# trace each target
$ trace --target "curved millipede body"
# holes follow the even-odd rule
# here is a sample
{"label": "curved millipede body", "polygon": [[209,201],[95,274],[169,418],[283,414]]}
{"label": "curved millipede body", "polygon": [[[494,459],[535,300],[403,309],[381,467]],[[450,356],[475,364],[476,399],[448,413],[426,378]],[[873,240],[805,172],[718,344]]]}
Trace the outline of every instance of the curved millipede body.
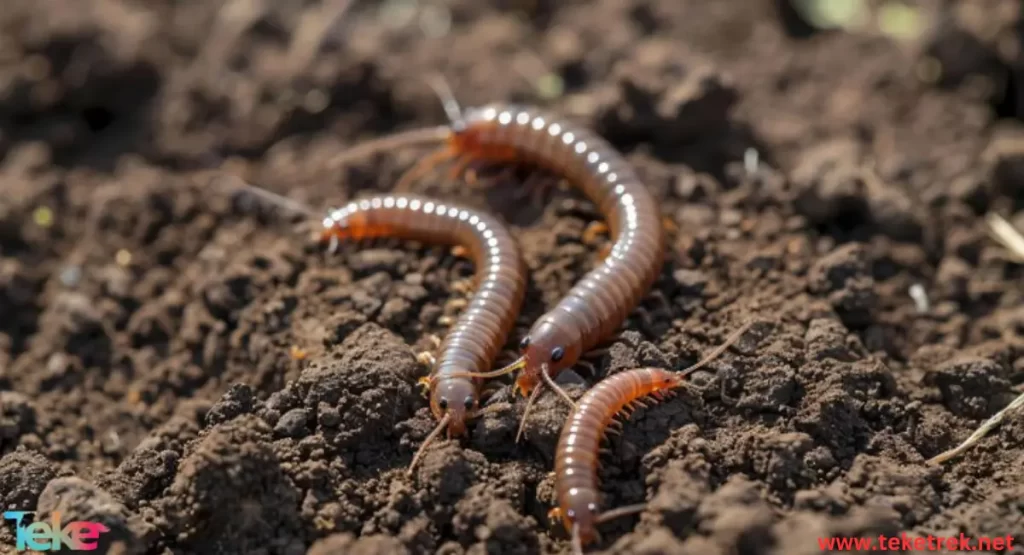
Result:
{"label": "curved millipede body", "polygon": [[[465,434],[467,420],[480,413],[481,373],[486,372],[505,343],[518,315],[525,294],[526,272],[519,249],[506,227],[490,215],[467,207],[415,195],[385,194],[353,201],[332,211],[323,219],[319,239],[334,247],[342,241],[392,238],[463,247],[475,264],[475,272],[472,282],[475,292],[441,344],[433,358],[431,375],[420,382],[428,384],[431,412],[440,422],[420,447],[409,468],[410,473],[428,444],[446,429],[450,437]],[[311,208],[260,188],[246,184],[242,188],[291,210],[313,215]]]}
{"label": "curved millipede body", "polygon": [[643,368],[618,373],[603,380],[591,389],[578,401],[576,409],[565,423],[558,443],[555,460],[556,492],[559,507],[552,510],[551,515],[561,519],[567,531],[571,534],[575,545],[586,545],[598,539],[597,524],[602,521],[597,478],[599,447],[608,426],[626,406],[646,396],[662,397],[682,383],[682,375],[655,368]]}
{"label": "curved millipede body", "polygon": [[521,343],[522,357],[509,368],[523,369],[516,382],[522,393],[529,393],[544,377],[552,377],[575,364],[583,355],[615,332],[657,279],[663,264],[666,239],[660,208],[629,163],[602,138],[584,128],[567,123],[531,108],[495,105],[469,110],[450,140],[454,148],[488,160],[519,160],[537,165],[563,176],[580,189],[599,208],[615,241],[601,265],[584,276],[557,305],[537,320]]}
{"label": "curved millipede body", "polygon": [[583,546],[598,539],[597,525],[618,516],[643,510],[644,505],[635,505],[604,512],[600,509],[597,474],[600,443],[613,419],[625,409],[644,404],[643,397],[653,397],[660,400],[673,394],[675,389],[683,385],[685,376],[717,358],[749,328],[752,322],[747,322],[734,332],[700,362],[680,372],[672,372],[656,368],[644,368],[620,372],[602,380],[584,394],[563,426],[555,455],[555,473],[558,508],[551,510],[551,517],[560,519],[572,537],[574,549],[579,554]]}
{"label": "curved millipede body", "polygon": [[462,111],[448,90],[436,86],[451,120],[450,126],[410,131],[357,148],[349,157],[363,156],[370,151],[394,147],[407,142],[445,140],[445,147],[420,161],[404,175],[396,187],[400,191],[430,168],[446,160],[456,160],[453,173],[458,174],[472,162],[523,163],[552,171],[578,187],[601,210],[614,242],[600,266],[587,273],[556,306],[540,317],[521,342],[521,356],[513,364],[482,377],[493,377],[520,370],[515,387],[525,395],[533,391],[523,418],[524,423],[542,380],[570,403],[574,403],[552,378],[580,361],[580,357],[613,335],[651,287],[662,269],[666,241],[665,224],[657,203],[628,162],[606,140],[588,130],[531,107],[496,104]]}
{"label": "curved millipede body", "polygon": [[438,427],[424,443],[424,447],[446,426],[449,436],[463,435],[466,429],[466,421],[479,411],[481,378],[471,375],[486,371],[502,348],[514,324],[525,294],[526,276],[518,246],[504,226],[490,215],[454,204],[412,195],[390,194],[354,201],[333,211],[324,220],[323,239],[333,241],[390,237],[439,244],[460,245],[468,251],[476,267],[474,282],[475,293],[439,347],[428,382],[431,411],[440,422]]}

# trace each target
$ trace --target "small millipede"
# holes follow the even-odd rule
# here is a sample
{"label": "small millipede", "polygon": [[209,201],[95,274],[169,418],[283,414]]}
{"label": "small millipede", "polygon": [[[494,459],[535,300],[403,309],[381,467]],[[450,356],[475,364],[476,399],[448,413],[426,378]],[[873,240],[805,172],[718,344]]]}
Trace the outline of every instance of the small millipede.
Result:
{"label": "small millipede", "polygon": [[[363,144],[345,154],[345,161],[378,151],[412,143],[445,141],[446,145],[408,170],[396,186],[399,191],[440,163],[454,159],[453,176],[461,175],[475,161],[531,164],[560,175],[582,190],[603,214],[614,243],[599,266],[584,276],[555,307],[539,318],[520,343],[521,356],[507,367],[475,376],[487,379],[520,370],[515,387],[525,396],[532,391],[519,430],[520,435],[542,381],[571,405],[575,403],[554,381],[554,376],[578,363],[585,354],[612,337],[656,280],[662,268],[666,241],[665,224],[658,205],[629,163],[607,141],[590,131],[530,107],[495,104],[463,111],[442,79],[436,77],[430,82],[441,98],[450,121],[449,125],[403,132]],[[606,226],[598,223],[589,232]]]}
{"label": "small millipede", "polygon": [[571,537],[574,551],[579,555],[584,546],[600,539],[596,526],[617,517],[642,511],[646,504],[632,505],[602,512],[600,508],[597,471],[600,442],[616,416],[637,405],[646,406],[643,397],[653,397],[660,400],[672,395],[675,389],[685,384],[685,376],[712,361],[738,340],[751,325],[749,321],[730,335],[724,342],[698,363],[680,372],[672,372],[656,368],[643,368],[620,372],[604,379],[584,394],[562,429],[555,456],[555,475],[558,506],[548,513],[552,520],[561,520]]}
{"label": "small millipede", "polygon": [[[489,369],[511,332],[525,296],[526,272],[518,246],[505,226],[492,216],[461,205],[414,195],[386,194],[353,201],[331,211],[323,219],[319,239],[330,244],[333,251],[341,241],[391,238],[462,247],[474,262],[475,272],[472,282],[475,292],[437,350],[436,355],[428,355],[431,373],[419,381],[428,388],[431,411],[439,423],[421,445],[408,468],[411,473],[428,445],[447,429],[449,438],[464,435],[467,421],[487,410],[480,407],[482,380],[478,375]],[[312,209],[260,188],[245,183],[244,188],[279,204],[312,215]]]}

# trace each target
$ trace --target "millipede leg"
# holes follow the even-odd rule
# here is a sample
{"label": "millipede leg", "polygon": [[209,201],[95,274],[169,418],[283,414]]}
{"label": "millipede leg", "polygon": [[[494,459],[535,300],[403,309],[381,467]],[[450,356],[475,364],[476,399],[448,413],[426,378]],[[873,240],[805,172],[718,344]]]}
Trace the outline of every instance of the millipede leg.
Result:
{"label": "millipede leg", "polygon": [[402,176],[394,188],[394,192],[406,192],[411,186],[416,181],[440,164],[456,156],[458,153],[449,149],[439,149],[432,154],[422,159]]}
{"label": "millipede leg", "polygon": [[594,360],[599,359],[609,353],[610,348],[605,348],[593,349],[583,354],[581,358],[590,360]]}
{"label": "millipede leg", "polygon": [[674,221],[670,217],[666,216],[662,218],[662,223],[664,228],[667,233],[674,235],[680,230]]}
{"label": "millipede leg", "polygon": [[428,368],[432,368],[436,362],[434,354],[428,351],[424,351],[417,354],[416,357],[417,361]]}
{"label": "millipede leg", "polygon": [[454,298],[456,299],[451,299],[446,302],[444,308],[445,311],[460,310],[464,308],[468,305],[467,299],[463,298]]}
{"label": "millipede leg", "polygon": [[607,224],[601,221],[592,221],[587,227],[583,233],[582,238],[583,242],[591,245],[595,244],[600,240],[600,236],[606,234],[609,230]]}
{"label": "millipede leg", "polygon": [[448,170],[448,177],[450,181],[456,181],[466,172],[474,160],[473,156],[469,154],[464,154],[456,158],[454,165]]}
{"label": "millipede leg", "polygon": [[429,395],[431,380],[431,376],[425,376],[420,378],[419,378],[417,382],[419,386],[421,386],[423,390],[422,392],[425,397]]}
{"label": "millipede leg", "polygon": [[466,184],[472,188],[479,188],[482,184],[477,169],[471,166],[466,169],[464,180]]}
{"label": "millipede leg", "polygon": [[463,279],[452,283],[451,288],[455,292],[463,294],[467,294],[471,293],[473,288],[473,284],[472,279]]}
{"label": "millipede leg", "polygon": [[292,345],[289,349],[289,356],[294,360],[304,360],[308,356],[308,352],[300,347],[296,345]]}

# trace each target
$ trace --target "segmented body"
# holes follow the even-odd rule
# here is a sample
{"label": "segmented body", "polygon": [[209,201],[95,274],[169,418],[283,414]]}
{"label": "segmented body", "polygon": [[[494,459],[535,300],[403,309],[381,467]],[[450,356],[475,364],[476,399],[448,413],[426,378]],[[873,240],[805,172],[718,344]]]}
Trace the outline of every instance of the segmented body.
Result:
{"label": "segmented body", "polygon": [[515,322],[525,294],[525,268],[517,245],[505,227],[493,217],[466,207],[413,195],[390,194],[354,201],[331,212],[324,222],[323,239],[354,240],[390,237],[436,244],[460,245],[467,249],[475,267],[474,283],[475,292],[440,346],[430,380],[430,405],[434,416],[440,419],[447,414],[451,417],[448,431],[453,436],[465,432],[465,418],[477,409],[481,379],[466,377],[462,373],[487,371],[503,346]]}
{"label": "segmented body", "polygon": [[524,393],[538,384],[543,365],[551,377],[573,365],[581,356],[617,330],[653,284],[662,268],[666,241],[663,221],[659,207],[630,164],[605,140],[589,130],[564,122],[532,108],[517,106],[493,105],[467,110],[458,124],[453,126],[449,140],[450,149],[468,156],[492,161],[532,163],[562,176],[581,190],[599,209],[606,219],[614,244],[601,265],[584,276],[557,305],[536,321],[522,345],[525,366],[516,383]]}
{"label": "segmented body", "polygon": [[598,383],[578,401],[577,408],[565,423],[558,443],[555,460],[556,491],[560,515],[568,532],[576,525],[580,543],[587,544],[597,537],[596,525],[601,513],[597,478],[599,446],[610,423],[627,405],[647,396],[661,398],[663,394],[677,387],[683,381],[681,375],[655,368],[642,368],[614,374]]}

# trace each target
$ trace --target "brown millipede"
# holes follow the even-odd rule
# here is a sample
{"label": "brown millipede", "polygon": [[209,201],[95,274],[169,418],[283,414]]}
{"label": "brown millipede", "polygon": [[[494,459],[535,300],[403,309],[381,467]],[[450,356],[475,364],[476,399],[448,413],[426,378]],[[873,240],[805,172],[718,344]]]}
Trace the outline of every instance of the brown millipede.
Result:
{"label": "brown millipede", "polygon": [[729,338],[698,363],[680,372],[672,372],[656,368],[644,368],[620,372],[601,381],[582,396],[562,429],[555,457],[555,475],[558,506],[549,512],[551,519],[560,519],[571,536],[575,553],[581,553],[583,546],[599,539],[597,525],[613,518],[643,510],[644,504],[627,506],[605,512],[601,512],[597,484],[597,472],[599,445],[609,425],[624,409],[643,404],[643,397],[651,396],[660,400],[672,394],[674,389],[684,384],[685,375],[707,364],[719,356],[751,326],[750,321],[731,334]]}
{"label": "brown millipede", "polygon": [[601,264],[583,277],[559,303],[536,321],[520,344],[521,356],[506,368],[476,375],[487,379],[520,370],[515,387],[525,395],[533,391],[523,417],[523,424],[538,393],[541,380],[574,406],[572,399],[554,382],[554,376],[577,363],[583,355],[611,337],[657,279],[662,267],[666,242],[664,224],[659,207],[630,164],[607,141],[588,130],[529,107],[497,104],[462,111],[444,81],[435,78],[432,82],[451,121],[448,126],[409,131],[374,141],[349,152],[344,158],[364,156],[370,152],[406,143],[445,140],[446,147],[423,159],[405,174],[395,189],[400,189],[440,162],[455,159],[454,174],[459,174],[473,161],[529,163],[561,175],[581,189],[605,217],[614,243]]}
{"label": "brown millipede", "polygon": [[[428,387],[431,412],[440,421],[418,450],[409,467],[410,474],[426,448],[444,429],[451,437],[465,434],[467,421],[480,414],[481,374],[488,369],[505,343],[518,315],[525,293],[526,273],[519,249],[506,227],[492,216],[461,205],[414,195],[384,194],[350,202],[329,212],[322,220],[323,228],[319,235],[321,241],[330,242],[332,251],[340,241],[391,238],[460,246],[467,251],[476,266],[472,284],[475,292],[437,350],[436,357],[428,354],[433,371],[419,382]],[[246,184],[247,189],[283,205],[312,214],[313,210],[271,192]]]}

